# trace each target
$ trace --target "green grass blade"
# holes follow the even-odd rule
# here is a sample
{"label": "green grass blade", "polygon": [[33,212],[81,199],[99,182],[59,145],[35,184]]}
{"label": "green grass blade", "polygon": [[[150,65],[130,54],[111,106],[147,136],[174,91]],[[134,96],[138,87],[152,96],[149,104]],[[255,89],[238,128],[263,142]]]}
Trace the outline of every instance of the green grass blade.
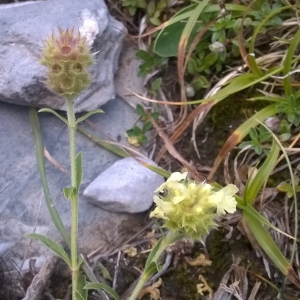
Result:
{"label": "green grass blade", "polygon": [[[270,228],[288,237],[288,238],[292,238],[291,236],[286,233],[282,231],[277,227],[271,223],[262,215],[252,206],[250,205],[245,205],[241,206],[239,203],[241,203],[240,201],[237,206],[242,210],[245,211],[247,211],[248,216],[250,217],[257,222]],[[243,201],[242,199],[241,201]]]}
{"label": "green grass blade", "polygon": [[79,125],[78,125],[77,129],[92,140],[95,143],[99,145],[109,151],[121,157],[128,157],[130,153],[128,149],[128,152],[124,150],[119,146],[118,147],[117,143],[105,141],[99,138],[92,133],[88,130]]}
{"label": "green grass blade", "polygon": [[[138,152],[133,150],[125,147],[118,146],[118,144],[117,143],[105,141],[99,138],[89,131],[85,129],[81,126],[78,126],[78,130],[84,134],[88,137],[95,143],[106,149],[111,152],[123,158],[131,156],[130,154],[132,154],[132,156],[143,156]],[[146,163],[144,162],[140,162],[142,163],[149,169],[166,178],[168,178],[169,177],[171,173],[159,167],[154,166]]]}
{"label": "green grass blade", "polygon": [[262,96],[252,97],[247,100],[252,101],[268,101],[273,102],[280,103],[286,100],[284,97],[275,96],[275,95],[273,96]]}
{"label": "green grass blade", "polygon": [[261,223],[257,222],[257,220],[252,218],[247,212],[248,211],[244,211],[243,214],[248,225],[252,233],[256,239],[259,244],[265,252],[267,255],[280,271],[286,276],[288,275],[288,269],[290,268],[290,264],[289,262],[284,256],[279,249],[270,235]]}
{"label": "green grass blade", "polygon": [[67,245],[70,246],[70,238],[56,209],[52,201],[50,191],[48,185],[46,174],[44,156],[44,148],[40,129],[38,117],[36,109],[31,107],[29,109],[29,113],[36,149],[36,156],[38,168],[40,175],[44,192],[47,207],[52,220],[57,229],[60,233]]}
{"label": "green grass blade", "polygon": [[[198,4],[193,4],[184,8],[173,16],[172,18],[163,24],[165,27],[159,33],[154,43],[153,49],[154,52],[162,57],[170,57],[178,55],[178,47],[181,36],[185,26],[185,21],[191,17],[195,10]],[[242,17],[247,7],[243,5],[229,4],[225,4],[226,10],[232,12],[232,18]],[[216,12],[220,11],[220,5],[208,5],[203,8],[203,13],[207,13]],[[196,32],[190,36],[189,43],[193,40],[197,32]]]}
{"label": "green grass blade", "polygon": [[227,85],[219,91],[213,96],[209,98],[204,99],[185,102],[186,105],[191,104],[197,104],[203,102],[216,101],[218,102],[223,99],[236,93],[253,86],[263,81],[267,80],[267,79],[281,71],[282,71],[283,67],[282,66],[273,69],[269,72],[267,72],[261,76],[259,76],[256,74],[252,73],[242,74],[235,78],[229,81]]}
{"label": "green grass blade", "polygon": [[[298,29],[291,42],[288,50],[286,54],[285,59],[283,63],[284,68],[283,69],[283,75],[287,75],[291,70],[293,58],[295,52],[299,45],[300,41],[300,29]],[[285,94],[287,97],[291,95],[293,92],[291,81],[291,76],[286,76],[288,77],[284,78],[284,88]]]}
{"label": "green grass blade", "polygon": [[[208,5],[209,1],[210,0],[204,0],[200,2],[199,3],[192,12],[185,26],[181,36],[180,43],[178,44],[181,44],[184,40],[188,41],[190,35],[193,29],[194,28],[198,18],[206,6]],[[187,49],[186,46],[185,49]]]}
{"label": "green grass blade", "polygon": [[81,299],[86,300],[87,300],[88,295],[88,291],[84,288],[86,285],[86,276],[84,274],[80,273],[79,272],[78,281],[78,290],[77,292],[79,297],[81,297]]}
{"label": "green grass blade", "polygon": [[274,141],[273,142],[272,147],[269,154],[266,159],[262,165],[259,169],[256,175],[253,180],[251,178],[251,182],[249,185],[249,179],[248,179],[244,192],[244,199],[247,203],[252,205],[259,191],[263,185],[265,181],[266,180],[267,180],[277,163],[280,148],[278,144]]}
{"label": "green grass blade", "polygon": [[287,9],[291,9],[291,6],[284,6],[286,7],[282,7],[271,12],[268,16],[264,18],[261,22],[255,29],[249,44],[249,56],[248,58],[250,63],[252,67],[252,72],[253,70],[256,74],[261,76],[262,74],[262,72],[258,65],[254,56],[253,56],[255,52],[255,43],[257,35],[261,32],[262,29],[265,25],[272,17],[276,15],[282,11]]}
{"label": "green grass blade", "polygon": [[220,164],[226,156],[237,144],[241,142],[244,137],[249,133],[250,129],[256,127],[259,123],[264,121],[267,118],[278,113],[278,109],[276,108],[276,104],[272,104],[262,109],[252,116],[236,129],[226,141],[219,152],[219,153],[214,162],[214,165],[208,177],[209,179],[215,173]]}
{"label": "green grass blade", "polygon": [[249,133],[250,129],[256,127],[259,123],[264,121],[267,118],[278,113],[278,110],[275,103],[270,105],[260,110],[255,114],[248,119],[235,130],[232,135],[237,134],[239,138],[238,137],[238,142],[239,142]]}
{"label": "green grass blade", "polygon": [[119,300],[120,299],[118,294],[109,286],[107,284],[99,283],[89,283],[83,288],[86,289],[99,289],[103,290],[112,296],[115,300]]}

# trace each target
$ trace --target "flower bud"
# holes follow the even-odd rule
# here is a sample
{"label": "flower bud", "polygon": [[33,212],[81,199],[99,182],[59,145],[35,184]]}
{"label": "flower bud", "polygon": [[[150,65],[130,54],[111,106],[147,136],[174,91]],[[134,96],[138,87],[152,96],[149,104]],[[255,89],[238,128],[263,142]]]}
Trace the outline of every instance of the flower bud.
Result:
{"label": "flower bud", "polygon": [[212,52],[217,54],[220,53],[224,52],[225,50],[225,45],[222,43],[217,41],[215,42],[209,46],[209,48]]}
{"label": "flower bud", "polygon": [[72,98],[82,92],[91,82],[90,77],[87,71],[87,67],[93,63],[92,55],[84,37],[81,37],[80,33],[75,34],[73,28],[65,30],[59,27],[59,35],[53,35],[46,41],[41,60],[41,64],[48,68],[48,72],[46,84],[54,91],[60,95],[70,97]]}
{"label": "flower bud", "polygon": [[265,120],[264,124],[265,122],[265,124],[271,131],[276,132],[276,133],[280,131],[280,120],[276,117],[269,117]]}
{"label": "flower bud", "polygon": [[231,184],[220,190],[215,190],[215,188],[206,182],[198,183],[191,180],[187,179],[187,173],[182,173],[176,172],[171,175],[169,179],[156,190],[158,194],[154,196],[154,201],[157,206],[153,212],[151,212],[150,217],[155,217],[165,219],[164,227],[168,228],[174,231],[183,232],[193,239],[199,239],[211,229],[217,226],[213,219],[218,215],[223,215],[227,212],[232,213],[236,210],[236,201],[233,196],[238,190],[236,186]]}

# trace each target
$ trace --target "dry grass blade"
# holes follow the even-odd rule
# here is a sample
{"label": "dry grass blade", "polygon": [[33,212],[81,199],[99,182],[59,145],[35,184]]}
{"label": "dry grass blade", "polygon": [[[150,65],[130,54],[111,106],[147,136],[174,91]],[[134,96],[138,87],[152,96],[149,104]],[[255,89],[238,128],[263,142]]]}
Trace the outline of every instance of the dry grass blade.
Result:
{"label": "dry grass blade", "polygon": [[183,68],[183,76],[185,72],[187,67],[188,62],[193,52],[203,36],[207,31],[216,21],[212,21],[203,28],[195,37],[192,43],[189,48],[188,52],[186,56]]}
{"label": "dry grass blade", "polygon": [[[195,119],[198,115],[202,113],[206,114],[215,103],[214,101],[209,101],[211,102],[204,102],[195,109],[183,122],[177,129],[170,138],[169,140],[171,143],[175,143],[187,128]],[[168,146],[164,145],[158,153],[155,161],[158,163],[159,162],[166,151]]]}
{"label": "dry grass blade", "polygon": [[49,162],[55,166],[57,168],[64,173],[67,173],[65,174],[70,175],[68,170],[63,167],[58,161],[53,158],[47,150],[45,146],[44,149],[44,153],[45,157],[49,160]]}
{"label": "dry grass blade", "polygon": [[267,117],[271,116],[277,113],[278,111],[275,105],[273,104],[262,109],[253,116],[251,117],[236,129],[225,142],[218,155],[214,162],[214,164],[208,177],[209,181],[213,177],[216,171],[223,160],[226,156],[228,152],[229,152],[248,134],[249,130],[249,128],[253,128],[257,126],[258,125],[260,121],[264,121]]}
{"label": "dry grass blade", "polygon": [[253,288],[252,289],[251,294],[249,296],[248,300],[253,300],[257,299],[257,294],[261,285],[261,282],[256,282]]}
{"label": "dry grass blade", "polygon": [[168,152],[184,166],[188,171],[190,176],[193,178],[197,181],[203,181],[205,180],[205,176],[199,173],[193,165],[192,165],[181,156],[175,148],[172,143],[166,135],[161,129],[155,121],[149,114],[148,116],[149,120],[151,121],[158,134],[163,140],[165,144],[165,146]]}
{"label": "dry grass blade", "polygon": [[[212,97],[221,89],[223,85],[224,85],[230,80],[237,76],[242,69],[240,66],[238,69],[234,71],[227,75],[223,78],[209,91],[205,97],[205,99]],[[200,158],[200,155],[197,146],[196,134],[196,130],[198,127],[202,122],[206,116],[213,105],[204,112],[206,113],[203,112],[197,116],[193,122],[192,140],[194,148],[199,158]],[[216,104],[216,103],[217,102],[213,103]]]}
{"label": "dry grass blade", "polygon": [[238,45],[241,56],[244,62],[247,66],[250,70],[251,69],[251,65],[249,61],[249,56],[244,45],[244,36],[243,32],[244,22],[249,10],[250,10],[253,3],[257,1],[255,0],[250,4],[249,5],[244,13],[239,31],[238,32]]}
{"label": "dry grass blade", "polygon": [[130,35],[127,36],[134,38],[138,38],[145,37],[151,35],[151,34],[161,30],[170,25],[175,23],[179,21],[181,21],[190,17],[191,12],[187,12],[185,13],[180,15],[176,17],[172,18],[169,20],[154,28],[149,30],[145,33],[138,36]]}
{"label": "dry grass blade", "polygon": [[[202,37],[209,27],[208,25],[198,34],[194,40],[193,44],[188,55],[185,60],[185,55],[187,48],[189,38],[192,31],[198,18],[202,11],[209,1],[204,0],[198,4],[194,11],[189,18],[185,27],[182,33],[178,48],[177,66],[178,70],[178,77],[180,88],[181,102],[187,102],[186,94],[185,89],[185,81],[184,79],[185,71],[189,57],[193,51],[197,44],[198,39],[198,43]],[[178,127],[185,119],[187,115],[187,106],[182,106],[181,109],[178,121],[176,123]]]}
{"label": "dry grass blade", "polygon": [[[90,126],[92,128],[108,139],[106,141],[102,140],[95,136],[91,133],[86,130],[81,126],[78,126],[78,130],[84,134],[94,142],[98,144],[101,144],[104,148],[106,144],[107,145],[108,150],[112,151],[113,147],[115,149],[120,149],[119,153],[113,152],[123,157],[132,156],[130,157],[138,156],[142,157],[146,159],[147,157],[139,152],[129,147],[130,146],[123,145],[117,142],[110,137],[99,128],[96,124],[89,120],[85,120],[84,122]],[[124,152],[124,155],[120,155],[123,154],[120,152]],[[108,147],[111,144],[111,148]]]}

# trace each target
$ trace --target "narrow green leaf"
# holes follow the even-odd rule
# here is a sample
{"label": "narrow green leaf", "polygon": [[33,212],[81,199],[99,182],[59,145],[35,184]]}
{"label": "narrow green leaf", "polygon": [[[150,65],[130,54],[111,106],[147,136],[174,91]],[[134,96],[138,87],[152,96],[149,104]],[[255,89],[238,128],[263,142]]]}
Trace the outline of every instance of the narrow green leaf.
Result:
{"label": "narrow green leaf", "polygon": [[27,237],[38,240],[44,244],[46,246],[60,257],[71,267],[71,261],[68,255],[63,248],[63,247],[53,240],[43,235],[33,233],[31,234],[26,235]]}
{"label": "narrow green leaf", "polygon": [[99,289],[103,290],[112,296],[115,300],[119,300],[120,299],[118,294],[109,286],[105,284],[101,283],[89,283],[83,288],[86,289]]}
{"label": "narrow green leaf", "polygon": [[291,236],[287,234],[286,234],[280,230],[275,226],[271,223],[262,215],[251,205],[248,205],[247,202],[245,206],[244,204],[244,200],[241,198],[237,196],[235,196],[237,203],[237,207],[242,210],[247,212],[248,216],[253,219],[253,223],[254,221],[266,226],[282,234],[287,236],[287,237],[291,238]]}
{"label": "narrow green leaf", "polygon": [[112,278],[109,272],[105,267],[100,261],[100,259],[97,264],[97,266],[99,269],[101,273],[105,280],[106,279],[112,281]]}
{"label": "narrow green leaf", "polygon": [[83,116],[81,117],[76,120],[76,124],[77,124],[83,121],[89,117],[95,114],[102,113],[103,113],[105,112],[101,109],[96,109],[94,110],[93,110],[89,112]]}
{"label": "narrow green leaf", "polygon": [[194,28],[197,23],[197,20],[200,15],[209,2],[209,0],[202,0],[202,1],[198,3],[193,12],[186,23],[186,24],[181,35],[179,45],[182,44],[183,40],[187,38],[189,39]]}
{"label": "narrow green leaf", "polygon": [[262,122],[267,118],[278,113],[278,109],[277,109],[275,104],[272,104],[260,110],[254,115],[248,119],[242,124],[234,131],[239,137],[239,141],[243,139],[250,131],[251,129],[256,127],[256,126],[261,123],[258,122]]}
{"label": "narrow green leaf", "polygon": [[38,115],[34,107],[29,108],[29,113],[32,129],[33,134],[36,148],[36,155],[38,170],[40,174],[46,202],[47,207],[52,220],[57,229],[60,233],[68,247],[70,248],[71,241],[68,233],[65,228],[61,219],[52,201],[50,192],[47,180],[45,167],[44,154],[44,148],[39,124]]}
{"label": "narrow green leaf", "polygon": [[80,273],[79,272],[78,281],[77,292],[80,297],[82,298],[80,299],[87,300],[88,295],[87,291],[84,287],[86,286],[86,276],[84,274]]}
{"label": "narrow green leaf", "polygon": [[48,112],[53,114],[61,120],[66,124],[68,125],[68,123],[67,119],[63,117],[52,109],[48,108],[43,108],[38,111],[39,112]]}
{"label": "narrow green leaf", "polygon": [[261,76],[256,76],[258,75],[252,73],[239,75],[239,76],[229,81],[227,85],[219,91],[213,96],[205,99],[190,101],[185,102],[185,105],[192,105],[204,102],[208,102],[213,101],[217,103],[229,96],[250,87],[261,82],[278,73],[283,70],[283,66],[279,66],[281,67],[276,67],[273,69],[267,72]]}
{"label": "narrow green leaf", "polygon": [[77,290],[75,293],[76,297],[76,300],[87,300],[87,298],[83,298],[83,297]]}
{"label": "narrow green leaf", "polygon": [[[163,57],[177,56],[178,52],[178,47],[181,35],[183,31],[186,24],[185,20],[190,18],[192,14],[194,14],[197,4],[193,4],[184,8],[176,14],[164,24],[165,28],[161,30],[156,39],[154,43],[154,52]],[[229,4],[225,4],[226,10],[230,11],[235,13],[235,17],[243,16],[244,12],[246,11],[247,7],[243,5]],[[203,13],[220,12],[220,5],[206,5],[203,10]],[[193,31],[189,38],[189,42],[188,46],[192,42],[194,38],[197,33],[196,26]],[[248,11],[251,13],[251,10]]]}
{"label": "narrow green leaf", "polygon": [[290,264],[285,257],[281,252],[270,235],[267,231],[262,225],[262,224],[251,218],[251,216],[245,211],[244,210],[243,214],[248,225],[252,233],[255,237],[257,241],[267,255],[278,269],[285,275],[287,275]]}
{"label": "narrow green leaf", "polygon": [[81,152],[79,152],[76,157],[76,169],[77,173],[76,184],[77,193],[79,193],[79,191],[83,176],[83,161],[82,163],[83,153]]}
{"label": "narrow green leaf", "polygon": [[[88,137],[95,143],[117,155],[123,158],[131,156],[130,155],[139,157],[140,156],[144,156],[140,154],[140,153],[125,146],[121,146],[116,143],[112,142],[105,141],[100,139],[92,133],[84,128],[80,126],[78,126],[78,130],[84,134]],[[147,168],[161,175],[166,178],[169,178],[171,174],[170,172],[163,169],[164,168],[154,166],[149,164],[147,164]]]}
{"label": "narrow green leaf", "polygon": [[162,244],[163,239],[161,238],[156,244],[151,251],[147,259],[145,266],[145,270],[149,267],[151,263],[155,263],[156,264],[158,259],[157,254],[160,253],[160,249]]}
{"label": "narrow green leaf", "polygon": [[273,170],[277,163],[277,160],[279,153],[280,148],[278,144],[274,141],[270,152],[263,164],[259,169],[256,175],[249,185],[247,181],[244,192],[244,198],[246,203],[253,204],[254,200],[265,181],[269,176]]}
{"label": "narrow green leaf", "polygon": [[269,20],[275,15],[279,13],[284,10],[289,9],[293,9],[293,7],[291,6],[285,6],[280,8],[276,10],[275,10],[264,18],[255,29],[251,39],[250,42],[249,47],[249,51],[250,53],[254,53],[255,43],[257,35],[261,33],[262,29],[268,21]]}
{"label": "narrow green leaf", "polygon": [[[283,70],[283,75],[287,75],[290,72],[293,65],[292,62],[295,52],[299,45],[300,41],[300,29],[298,29],[298,31],[294,34],[287,52],[285,56],[285,58],[283,62],[284,69]],[[283,80],[284,84],[284,89],[286,97],[290,96],[293,92],[291,80],[291,76],[288,76]]]}

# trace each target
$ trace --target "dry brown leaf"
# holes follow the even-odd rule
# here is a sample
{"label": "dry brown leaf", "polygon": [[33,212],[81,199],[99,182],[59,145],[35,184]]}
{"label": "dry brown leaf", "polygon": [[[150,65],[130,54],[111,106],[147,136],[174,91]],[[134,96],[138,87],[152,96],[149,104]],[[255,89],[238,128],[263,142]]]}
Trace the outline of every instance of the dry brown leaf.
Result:
{"label": "dry brown leaf", "polygon": [[212,299],[213,291],[209,285],[208,284],[204,277],[201,275],[199,275],[199,280],[203,283],[197,284],[197,292],[201,295],[203,296],[204,294],[202,293],[206,292],[210,295],[209,296],[208,300],[211,300]]}
{"label": "dry brown leaf", "polygon": [[188,171],[190,176],[197,181],[203,181],[205,180],[205,176],[201,174],[196,170],[195,166],[192,165],[181,156],[170,141],[166,134],[164,133],[155,121],[149,114],[148,117],[151,122],[152,122],[153,126],[157,131],[157,132],[164,142],[166,147],[166,148],[170,154],[182,164]]}
{"label": "dry brown leaf", "polygon": [[138,298],[139,299],[141,299],[144,295],[149,294],[150,296],[150,300],[157,300],[161,299],[160,296],[160,292],[158,288],[159,287],[160,287],[162,283],[162,279],[160,277],[159,280],[152,285],[143,289],[142,290],[139,295]]}
{"label": "dry brown leaf", "polygon": [[57,161],[53,158],[47,150],[45,146],[44,149],[44,153],[45,157],[49,160],[49,162],[55,166],[57,168],[64,173],[68,174],[69,175],[68,169],[67,171],[58,161]]}
{"label": "dry brown leaf", "polygon": [[211,266],[212,262],[213,261],[208,260],[204,254],[200,254],[196,259],[192,259],[189,257],[185,257],[185,261],[191,266]]}

